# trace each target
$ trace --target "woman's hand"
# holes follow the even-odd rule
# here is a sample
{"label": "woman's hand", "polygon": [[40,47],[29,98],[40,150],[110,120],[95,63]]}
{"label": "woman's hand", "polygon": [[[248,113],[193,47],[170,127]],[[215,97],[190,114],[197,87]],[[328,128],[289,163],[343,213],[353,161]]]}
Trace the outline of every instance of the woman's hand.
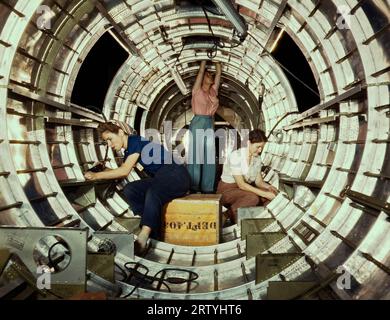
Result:
{"label": "woman's hand", "polygon": [[269,185],[268,190],[274,194],[277,195],[279,192],[279,190],[274,187],[275,186]]}
{"label": "woman's hand", "polygon": [[89,171],[85,173],[84,176],[86,180],[98,180],[98,173],[94,173],[94,172]]}

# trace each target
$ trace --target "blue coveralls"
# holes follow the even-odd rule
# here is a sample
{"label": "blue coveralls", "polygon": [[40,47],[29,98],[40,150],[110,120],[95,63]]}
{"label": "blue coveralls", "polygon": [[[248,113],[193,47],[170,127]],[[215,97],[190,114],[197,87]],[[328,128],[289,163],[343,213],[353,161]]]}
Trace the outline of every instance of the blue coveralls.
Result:
{"label": "blue coveralls", "polygon": [[[188,161],[187,168],[191,178],[191,189],[193,192],[212,193],[214,192],[215,177],[216,173],[215,154],[214,120],[213,116],[199,115],[195,115],[190,124],[189,128],[190,132]],[[208,135],[204,135],[205,130],[208,130],[209,134]],[[200,129],[197,135],[197,129]]]}
{"label": "blue coveralls", "polygon": [[172,155],[161,145],[153,143],[143,137],[137,136],[129,136],[127,150],[125,150],[124,162],[127,157],[135,153],[140,153],[139,163],[144,167],[145,172],[152,177],[128,183],[123,191],[132,210],[136,214],[141,216],[141,226],[146,225],[152,229],[151,237],[157,239],[160,237],[161,219],[162,210],[164,205],[174,199],[183,196],[189,191],[190,185],[190,177],[184,165],[176,164],[172,159]]}

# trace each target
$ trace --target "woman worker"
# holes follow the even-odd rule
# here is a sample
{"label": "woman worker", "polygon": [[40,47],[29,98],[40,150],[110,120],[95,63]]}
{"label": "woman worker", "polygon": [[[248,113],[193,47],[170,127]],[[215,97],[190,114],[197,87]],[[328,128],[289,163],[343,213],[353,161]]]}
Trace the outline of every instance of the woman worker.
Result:
{"label": "woman worker", "polygon": [[140,253],[146,248],[148,237],[158,238],[160,231],[162,209],[165,204],[175,198],[183,196],[187,193],[190,187],[190,177],[185,167],[176,163],[172,157],[162,145],[154,143],[138,135],[128,135],[120,128],[112,123],[104,123],[99,125],[98,131],[102,137],[115,151],[119,151],[124,147],[124,160],[122,165],[116,169],[95,173],[89,171],[85,174],[85,178],[89,180],[108,179],[126,178],[137,163],[141,164],[150,178],[140,180],[128,183],[123,191],[132,210],[136,214],[141,216],[141,230],[135,243],[135,249]]}
{"label": "woman worker", "polygon": [[237,219],[237,210],[241,207],[251,207],[256,206],[261,202],[264,206],[277,195],[278,191],[275,187],[263,181],[261,173],[262,164],[260,155],[267,141],[267,138],[262,130],[257,129],[250,132],[248,146],[234,151],[228,156],[223,168],[223,172],[217,189],[217,193],[222,195],[222,205],[229,208],[227,212],[232,223],[236,223]]}
{"label": "woman worker", "polygon": [[[221,64],[216,62],[216,72],[214,77],[213,73],[206,69],[206,61],[202,61],[195,83],[192,90],[192,109],[194,116],[189,126],[190,132],[188,160],[187,168],[191,177],[191,189],[193,192],[214,193],[214,187],[216,170],[215,157],[215,140],[213,132],[214,128],[214,122],[213,117],[219,106],[218,91],[221,78]],[[196,137],[197,129],[202,138]],[[207,128],[210,135],[205,137]]]}

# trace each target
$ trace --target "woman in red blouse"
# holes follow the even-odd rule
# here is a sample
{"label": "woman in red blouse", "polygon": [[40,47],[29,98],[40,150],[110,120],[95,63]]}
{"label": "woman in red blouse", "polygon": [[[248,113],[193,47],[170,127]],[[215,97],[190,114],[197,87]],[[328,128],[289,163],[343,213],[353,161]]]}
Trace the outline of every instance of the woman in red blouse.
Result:
{"label": "woman in red blouse", "polygon": [[194,116],[189,127],[190,131],[188,162],[188,170],[191,177],[191,189],[193,192],[214,193],[214,187],[216,170],[215,157],[214,122],[214,116],[219,106],[218,91],[221,78],[221,63],[216,63],[216,70],[215,75],[211,71],[206,69],[206,61],[202,61],[192,92],[192,109]]}

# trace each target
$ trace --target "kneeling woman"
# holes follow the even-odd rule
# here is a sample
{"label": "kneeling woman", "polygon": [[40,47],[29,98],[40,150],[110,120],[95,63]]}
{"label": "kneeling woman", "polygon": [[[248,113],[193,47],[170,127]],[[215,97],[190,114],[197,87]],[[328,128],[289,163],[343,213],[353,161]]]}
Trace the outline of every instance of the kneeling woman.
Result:
{"label": "kneeling woman", "polygon": [[120,151],[123,147],[125,150],[125,154],[123,163],[119,168],[96,173],[87,172],[84,177],[89,180],[126,178],[137,163],[141,164],[146,172],[151,178],[144,179],[132,182],[126,185],[123,191],[132,210],[136,214],[141,216],[141,230],[136,242],[137,249],[141,251],[146,248],[148,237],[159,238],[161,219],[161,214],[164,204],[178,197],[184,196],[189,190],[190,186],[190,177],[185,167],[172,161],[172,156],[162,145],[154,143],[138,135],[126,135],[122,129],[111,123],[99,124],[98,130],[102,137],[115,151]]}
{"label": "kneeling woman", "polygon": [[256,206],[261,203],[264,205],[275,197],[278,192],[276,188],[269,184],[264,182],[262,178],[261,171],[262,164],[260,155],[267,141],[267,138],[262,130],[257,129],[250,132],[248,146],[234,151],[228,156],[223,168],[223,172],[218,186],[217,193],[222,194],[222,205],[229,208],[227,212],[232,223],[236,223],[237,219],[237,210],[241,207],[249,207]]}

